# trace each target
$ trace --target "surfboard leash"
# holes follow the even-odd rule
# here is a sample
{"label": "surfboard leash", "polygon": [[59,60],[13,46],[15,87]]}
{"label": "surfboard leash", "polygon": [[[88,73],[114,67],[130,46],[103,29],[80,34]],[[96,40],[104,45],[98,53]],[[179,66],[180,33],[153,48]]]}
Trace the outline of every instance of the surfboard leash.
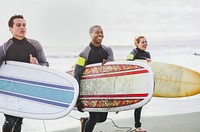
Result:
{"label": "surfboard leash", "polygon": [[44,120],[43,119],[44,128],[45,132],[47,132],[47,130],[46,125]]}
{"label": "surfboard leash", "polygon": [[132,127],[124,127],[116,125],[116,124],[112,118],[106,118],[111,121],[114,126],[119,129],[129,129],[125,132],[131,132],[132,131]]}
{"label": "surfboard leash", "polygon": [[[110,118],[107,118],[108,120],[110,120],[115,127],[119,129],[126,129],[127,131],[126,132],[135,132],[135,129],[132,129],[132,127],[122,127],[122,126],[118,126],[118,125],[117,126],[113,119]],[[81,120],[79,118],[77,118],[69,114],[67,115],[72,118],[76,120]],[[128,129],[128,130],[127,129]]]}

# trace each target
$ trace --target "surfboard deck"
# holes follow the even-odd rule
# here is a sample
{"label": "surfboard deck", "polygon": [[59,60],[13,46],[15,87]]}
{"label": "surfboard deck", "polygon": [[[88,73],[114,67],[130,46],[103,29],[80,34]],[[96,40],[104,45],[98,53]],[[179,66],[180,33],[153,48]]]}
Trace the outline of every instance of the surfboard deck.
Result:
{"label": "surfboard deck", "polygon": [[151,67],[154,74],[155,82],[155,87],[154,96],[159,97],[185,97],[195,95],[200,93],[200,73],[197,72],[188,68],[180,66],[173,64],[158,62],[151,61],[149,64]]}
{"label": "surfboard deck", "polygon": [[[151,68],[154,75],[155,87],[154,93],[153,96],[156,97],[172,98],[181,97],[186,97],[195,95],[200,93],[200,73],[189,68],[174,64],[169,63],[165,63],[157,61],[152,61],[149,63],[145,60],[136,59],[135,61],[138,62],[142,62],[147,64],[152,67]],[[121,61],[125,59],[117,59],[117,61]]]}
{"label": "surfboard deck", "polygon": [[7,64],[3,63],[0,69],[0,112],[6,114],[21,117],[36,119],[53,119],[60,118],[68,114],[72,110],[76,103],[78,96],[79,91],[79,87],[77,82],[71,75],[43,66],[26,63],[11,61],[7,61]]}
{"label": "surfboard deck", "polygon": [[[83,73],[80,84],[80,99],[84,105],[84,111],[103,112],[121,111],[126,110],[138,108],[144,105],[149,102],[153,94],[153,89],[154,85],[153,74],[149,65],[139,62],[120,61],[116,62],[108,62],[102,66],[101,63],[87,65]],[[73,69],[67,72],[73,75]]]}

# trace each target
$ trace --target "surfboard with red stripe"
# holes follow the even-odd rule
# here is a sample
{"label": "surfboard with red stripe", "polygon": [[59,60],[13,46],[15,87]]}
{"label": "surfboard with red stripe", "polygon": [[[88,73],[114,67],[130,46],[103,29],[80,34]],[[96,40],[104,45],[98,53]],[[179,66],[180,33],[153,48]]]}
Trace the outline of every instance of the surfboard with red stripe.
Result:
{"label": "surfboard with red stripe", "polygon": [[[84,71],[81,79],[80,88],[80,98],[84,105],[84,111],[103,112],[121,111],[126,110],[138,108],[144,105],[149,102],[153,94],[153,89],[154,85],[153,74],[149,65],[142,62],[126,61],[119,61],[115,62],[109,62],[102,66],[101,63],[94,64],[90,65],[87,65]],[[68,73],[73,73],[73,71],[68,71]]]}

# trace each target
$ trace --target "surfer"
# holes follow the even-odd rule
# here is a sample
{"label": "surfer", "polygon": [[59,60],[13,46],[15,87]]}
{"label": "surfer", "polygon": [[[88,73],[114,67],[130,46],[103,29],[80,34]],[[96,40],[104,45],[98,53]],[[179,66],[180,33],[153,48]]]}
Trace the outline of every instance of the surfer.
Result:
{"label": "surfer", "polygon": [[[102,63],[102,65],[106,63],[108,61],[112,61],[114,60],[112,48],[105,46],[101,44],[104,36],[102,28],[98,25],[94,25],[89,29],[89,33],[91,38],[91,42],[89,44],[84,50],[84,51],[79,54],[78,60],[76,65],[75,68],[74,76],[79,83],[80,85],[80,80],[83,72],[86,65],[96,63]],[[106,112],[89,112],[89,117],[85,118],[85,117],[80,119],[81,123],[81,132],[92,132],[97,122],[104,122],[107,118],[108,113]],[[83,112],[84,104],[78,99],[77,103],[77,107],[79,111]]]}
{"label": "surfer", "polygon": [[[146,62],[150,62],[151,60],[150,53],[147,51],[145,51],[147,47],[147,41],[145,37],[144,36],[140,36],[136,38],[135,39],[134,41],[136,48],[134,48],[128,56],[127,60],[132,61],[134,61],[136,59],[142,59],[148,61]],[[135,125],[135,132],[146,132],[146,130],[145,129],[141,127],[141,122],[140,122],[142,107],[135,109],[134,113]]]}
{"label": "surfer", "polygon": [[[47,61],[42,47],[38,41],[31,39],[29,39],[25,37],[26,33],[26,22],[23,16],[21,15],[15,15],[11,17],[8,22],[9,29],[13,37],[11,38],[6,42],[2,45],[0,47],[0,56],[1,62],[9,60],[23,62],[48,66],[48,62]],[[12,115],[4,114],[5,116],[5,121],[3,125],[2,130],[4,132],[20,132],[23,119],[24,118],[14,116]]]}

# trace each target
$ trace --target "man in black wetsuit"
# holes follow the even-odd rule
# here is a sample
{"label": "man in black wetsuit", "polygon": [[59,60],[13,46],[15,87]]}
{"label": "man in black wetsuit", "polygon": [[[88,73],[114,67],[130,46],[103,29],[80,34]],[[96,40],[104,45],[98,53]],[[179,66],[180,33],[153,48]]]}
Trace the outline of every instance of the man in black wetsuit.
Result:
{"label": "man in black wetsuit", "polygon": [[[104,36],[102,28],[98,25],[97,25],[90,27],[89,33],[91,38],[91,42],[89,44],[84,50],[84,51],[80,53],[78,59],[75,69],[74,75],[76,79],[79,83],[80,85],[80,80],[83,72],[86,65],[96,63],[100,63],[104,64],[108,61],[112,61],[114,60],[113,53],[112,49],[101,44]],[[89,112],[89,118],[81,118],[81,127],[82,125],[81,131],[84,132],[92,132],[97,122],[104,122],[107,118],[107,112]],[[78,110],[82,112],[84,107],[81,101],[79,100],[78,99],[77,104]]]}
{"label": "man in black wetsuit", "polygon": [[[26,22],[22,15],[15,15],[11,17],[8,23],[9,29],[13,36],[14,37],[10,39],[2,45],[0,47],[0,56],[1,64],[3,60],[4,61],[9,60],[23,62],[48,66],[48,62],[47,61],[42,47],[38,41],[31,39],[29,39],[25,37],[26,31]],[[2,130],[4,132],[20,132],[23,118],[19,117],[14,117],[16,116],[4,114],[5,116],[5,121]]]}

